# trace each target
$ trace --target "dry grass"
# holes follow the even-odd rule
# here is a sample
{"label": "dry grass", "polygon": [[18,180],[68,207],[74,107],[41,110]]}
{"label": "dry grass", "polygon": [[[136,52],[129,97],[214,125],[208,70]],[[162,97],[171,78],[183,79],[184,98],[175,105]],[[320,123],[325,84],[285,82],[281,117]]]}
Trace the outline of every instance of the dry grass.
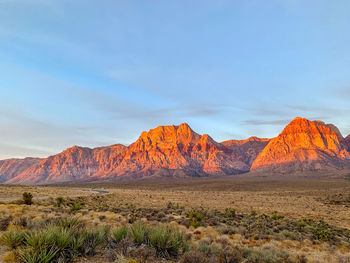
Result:
{"label": "dry grass", "polygon": [[[168,222],[187,233],[194,247],[198,248],[207,242],[211,247],[227,245],[234,247],[261,249],[268,248],[278,251],[287,251],[294,263],[304,256],[311,262],[350,262],[350,247],[343,244],[332,242],[311,239],[306,235],[295,240],[288,236],[294,236],[287,231],[271,235],[267,237],[263,235],[255,238],[236,225],[233,232],[219,230],[226,227],[224,222],[216,216],[218,226],[212,226],[209,220],[205,221],[203,226],[196,228],[186,226],[188,212],[194,209],[206,211],[218,210],[224,213],[225,208],[234,208],[241,219],[235,221],[242,225],[251,213],[272,215],[275,211],[284,216],[284,220],[295,220],[307,217],[317,221],[321,219],[334,226],[350,229],[350,207],[347,203],[347,196],[350,196],[350,180],[338,178],[329,179],[322,177],[307,178],[299,177],[286,178],[282,177],[250,177],[238,176],[228,178],[177,180],[146,180],[134,182],[71,185],[65,186],[35,186],[31,187],[17,186],[0,186],[0,218],[11,215],[12,219],[8,229],[21,229],[20,219],[24,217],[31,221],[36,222],[47,219],[74,215],[86,222],[88,226],[93,227],[108,225],[114,228],[139,219],[152,224],[156,221]],[[23,192],[31,192],[34,197],[34,205],[30,206],[17,203],[13,201],[20,199]],[[104,262],[104,255],[97,255],[96,257],[77,262]],[[60,207],[55,206],[55,199],[61,195],[65,200],[64,206]],[[72,212],[69,206],[76,203],[82,203],[82,209]],[[108,194],[98,194],[94,188],[107,190]],[[6,255],[5,247],[0,247],[0,253]],[[282,223],[274,227],[283,227]],[[159,262],[168,262],[161,258]],[[247,224],[255,224],[254,220]],[[266,225],[272,224],[269,220]],[[341,202],[336,201],[341,197]]]}

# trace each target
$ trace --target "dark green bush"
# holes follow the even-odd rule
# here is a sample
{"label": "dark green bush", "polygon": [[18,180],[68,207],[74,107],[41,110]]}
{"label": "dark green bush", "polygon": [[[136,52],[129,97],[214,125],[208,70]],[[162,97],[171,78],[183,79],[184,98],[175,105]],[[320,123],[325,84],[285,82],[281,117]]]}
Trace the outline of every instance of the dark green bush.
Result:
{"label": "dark green bush", "polygon": [[284,218],[284,216],[277,213],[279,212],[275,211],[274,212],[271,216],[271,219],[275,220],[279,220]]}
{"label": "dark green bush", "polygon": [[22,196],[23,203],[27,205],[32,205],[33,203],[33,196],[32,194],[28,192],[24,192]]}
{"label": "dark green bush", "polygon": [[228,218],[232,218],[235,217],[236,213],[236,210],[233,208],[226,208],[224,213],[224,217]]}
{"label": "dark green bush", "polygon": [[190,225],[196,228],[202,225],[202,220],[203,222],[204,217],[203,213],[200,212],[195,210],[194,210],[190,211],[190,212],[188,216],[189,222],[190,220]]}
{"label": "dark green bush", "polygon": [[70,208],[70,209],[72,212],[81,210],[83,206],[83,204],[81,203],[75,203],[71,205]]}

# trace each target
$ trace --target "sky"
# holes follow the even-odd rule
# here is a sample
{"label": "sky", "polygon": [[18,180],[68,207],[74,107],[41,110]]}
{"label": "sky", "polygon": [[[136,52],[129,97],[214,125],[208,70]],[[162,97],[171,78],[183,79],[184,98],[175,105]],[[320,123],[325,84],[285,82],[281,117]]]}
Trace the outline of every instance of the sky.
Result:
{"label": "sky", "polygon": [[219,142],[230,139],[243,139],[251,136],[274,137],[296,116],[316,119],[335,124],[345,136],[350,134],[350,0],[268,0],[230,0],[126,0],[0,0],[0,159],[30,156],[46,157],[73,145],[93,147],[118,143],[129,144],[137,139],[141,132],[162,125],[178,124],[186,122],[199,134],[207,133]]}

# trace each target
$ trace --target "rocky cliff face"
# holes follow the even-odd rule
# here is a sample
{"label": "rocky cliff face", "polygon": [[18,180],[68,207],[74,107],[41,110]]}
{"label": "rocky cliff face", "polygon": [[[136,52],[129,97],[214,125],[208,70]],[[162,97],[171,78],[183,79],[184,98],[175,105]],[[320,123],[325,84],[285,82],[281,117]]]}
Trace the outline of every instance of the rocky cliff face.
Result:
{"label": "rocky cliff face", "polygon": [[251,170],[286,172],[308,170],[335,169],[342,169],[349,166],[350,154],[342,143],[344,139],[339,131],[334,125],[326,124],[320,121],[310,121],[306,119],[297,117],[289,124],[288,124],[279,136],[271,140],[268,144],[252,164]]}
{"label": "rocky cliff face", "polygon": [[237,154],[241,156],[246,164],[250,166],[256,158],[261,151],[263,150],[270,140],[270,139],[265,138],[251,137],[245,140],[230,140],[222,142],[222,144],[231,149]]}
{"label": "rocky cliff face", "polygon": [[42,160],[39,158],[26,158],[22,159],[15,159],[1,160],[0,163],[0,183],[6,182],[7,181],[11,179],[30,167],[40,162]]}
{"label": "rocky cliff face", "polygon": [[74,146],[57,155],[52,156],[29,168],[7,182],[12,183],[30,184],[72,181],[95,180],[105,179],[110,180],[123,176],[131,176],[135,177],[150,176],[155,174],[162,175],[163,172],[168,176],[198,176],[232,174],[245,172],[249,171],[249,167],[243,160],[241,156],[222,144],[216,142],[208,135],[200,135],[196,133],[186,124],[182,124],[178,126],[161,126],[147,132],[143,132],[137,141],[128,147],[121,145],[117,145],[92,149]]}
{"label": "rocky cliff face", "polygon": [[120,164],[114,169],[112,174],[124,175],[131,172],[139,175],[146,174],[150,174],[157,170],[164,169],[177,171],[180,170],[186,174],[191,176],[195,176],[223,174],[233,174],[248,171],[249,167],[243,162],[241,157],[228,148],[221,144],[216,142],[208,135],[200,135],[193,131],[186,123],[176,126],[161,126],[147,132],[143,132],[137,141],[129,146],[125,151],[125,155]]}
{"label": "rocky cliff face", "polygon": [[54,183],[70,181],[80,181],[101,173],[108,172],[120,156],[126,147],[119,144],[106,147],[101,147],[93,149],[85,147],[74,146],[56,155],[47,158],[23,171],[17,176],[7,181],[6,183],[13,184],[35,184]]}

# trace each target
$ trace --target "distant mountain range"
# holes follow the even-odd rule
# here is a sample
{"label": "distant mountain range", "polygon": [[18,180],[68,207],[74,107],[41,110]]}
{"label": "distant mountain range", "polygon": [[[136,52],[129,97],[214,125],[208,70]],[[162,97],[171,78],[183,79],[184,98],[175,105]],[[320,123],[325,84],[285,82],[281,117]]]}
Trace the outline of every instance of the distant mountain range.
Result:
{"label": "distant mountain range", "polygon": [[252,137],[246,140],[230,140],[219,143],[215,141],[208,135],[200,135],[192,130],[188,124],[184,123],[178,126],[161,126],[142,133],[137,141],[128,146],[119,144],[91,149],[85,147],[73,146],[58,154],[44,159],[35,158],[0,160],[0,183],[11,184],[44,184],[68,182],[105,181],[114,181],[125,178],[129,179],[147,177],[197,177],[230,175],[244,173],[251,171],[263,172],[288,173],[299,171],[338,169],[350,169],[350,135],[344,138],[335,126],[321,121],[313,121],[297,117],[275,138],[271,139]]}

